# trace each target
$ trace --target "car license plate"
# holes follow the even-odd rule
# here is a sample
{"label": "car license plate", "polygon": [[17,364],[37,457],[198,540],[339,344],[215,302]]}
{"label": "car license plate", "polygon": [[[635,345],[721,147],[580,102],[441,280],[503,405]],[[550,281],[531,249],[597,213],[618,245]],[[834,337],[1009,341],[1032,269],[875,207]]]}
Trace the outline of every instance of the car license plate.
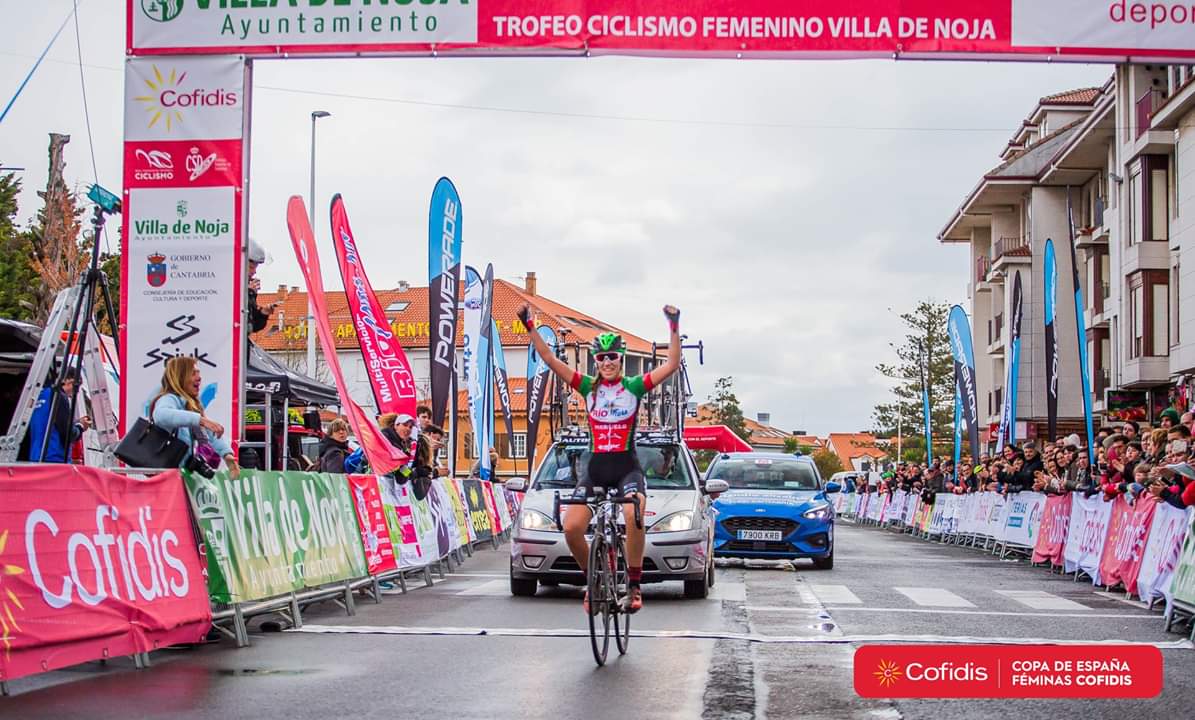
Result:
{"label": "car license plate", "polygon": [[738,540],[765,541],[780,541],[782,537],[781,531],[747,530],[740,530],[738,533]]}

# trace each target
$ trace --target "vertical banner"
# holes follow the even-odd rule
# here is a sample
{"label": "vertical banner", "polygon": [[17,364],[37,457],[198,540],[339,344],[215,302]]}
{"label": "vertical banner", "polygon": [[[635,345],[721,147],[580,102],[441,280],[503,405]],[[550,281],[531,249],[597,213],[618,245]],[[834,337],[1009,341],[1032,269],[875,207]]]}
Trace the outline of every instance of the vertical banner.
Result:
{"label": "vertical banner", "polygon": [[331,236],[344,286],[351,318],[379,414],[394,413],[414,418],[416,414],[417,394],[415,379],[406,355],[391,328],[383,306],[378,300],[366,274],[361,256],[352,233],[342,195],[336,194],[332,199],[330,212]]}
{"label": "vertical banner", "polygon": [[244,134],[246,121],[246,63],[238,56],[203,58],[132,59],[126,62],[123,227],[120,294],[120,420],[122,432],[147,411],[148,403],[159,387],[165,360],[180,355],[195,356],[204,381],[199,395],[209,417],[224,425],[231,439],[239,438],[241,366],[243,288],[242,244]]}
{"label": "vertical banner", "polygon": [[932,433],[932,407],[929,384],[929,378],[928,357],[923,355],[921,359],[921,370],[924,430],[924,436],[926,447],[926,463],[933,463]]}
{"label": "vertical banner", "polygon": [[[955,381],[955,393],[953,429],[953,458],[955,469],[954,481],[957,483],[962,476],[963,478],[962,470],[959,466],[961,461],[962,437],[962,402],[961,389],[959,385],[959,377],[956,372]],[[971,469],[970,466],[967,470],[966,475],[970,475]]]}
{"label": "vertical banner", "polygon": [[398,569],[397,559],[389,530],[389,525],[379,486],[378,478],[374,476],[350,475],[348,479],[360,529],[368,573],[373,576]]}
{"label": "vertical banner", "polygon": [[388,442],[371,419],[351,398],[335,348],[335,341],[330,324],[318,254],[304,202],[300,196],[292,196],[287,206],[287,224],[297,258],[315,311],[314,315],[320,343],[354,434],[363,447],[373,472],[387,473],[408,462],[409,458]]}
{"label": "vertical banner", "polygon": [[507,447],[500,450],[513,458],[513,439],[514,435],[513,422],[513,411],[508,374],[505,361],[504,351],[496,321],[491,320],[492,329],[491,334],[493,357],[493,372],[497,397],[502,410],[507,440]]}
{"label": "vertical banner", "polygon": [[958,383],[962,396],[963,420],[967,426],[968,438],[972,454],[979,453],[979,438],[977,393],[975,377],[975,363],[969,322],[962,306],[956,305],[951,308],[948,320],[948,330],[956,375],[959,379]]}
{"label": "vertical banner", "polygon": [[1003,405],[996,447],[997,454],[1002,451],[1006,442],[1012,445],[1016,444],[1016,409],[1021,337],[1021,326],[1023,315],[1023,299],[1021,274],[1019,270],[1014,274],[1011,304],[1011,320],[1009,328],[1010,336],[1007,352],[1008,357],[1004,390]]}
{"label": "vertical banner", "polygon": [[429,324],[432,333],[429,357],[433,423],[443,428],[456,369],[456,345],[463,219],[459,196],[452,182],[447,178],[440,178],[433,191],[429,214]]}
{"label": "vertical banner", "polygon": [[[534,345],[529,342],[528,347],[526,404],[527,420],[528,476],[531,477],[535,468],[535,457],[537,449],[539,425],[542,414],[550,377],[548,365],[536,350]],[[549,327],[541,325],[534,330],[548,346],[551,351],[555,354],[557,341],[555,332]]]}
{"label": "vertical banner", "polygon": [[1068,186],[1067,199],[1070,256],[1071,260],[1074,297],[1075,324],[1077,336],[1079,367],[1089,466],[1094,467],[1096,463],[1096,455],[1093,425],[1090,373],[1088,363],[1087,344],[1084,314],[1084,304],[1080,279],[1080,272],[1076,254],[1076,236],[1070,188]]}
{"label": "vertical banner", "polygon": [[32,465],[8,467],[0,483],[0,644],[0,680],[5,681],[89,661],[147,652],[174,644],[201,642],[211,625],[211,610],[182,481],[176,469],[143,481],[127,478],[94,468]]}
{"label": "vertical banner", "polygon": [[[1056,329],[1057,295],[1057,269],[1054,245],[1051,238],[1045,242],[1043,267],[1044,275],[1044,321],[1046,361],[1048,439],[1054,440],[1057,436],[1059,365],[1058,340]],[[1081,315],[1078,324],[1083,322]]]}
{"label": "vertical banner", "polygon": [[[464,319],[464,379],[466,384],[473,437],[473,449],[480,462],[479,476],[483,479],[489,479],[491,469],[488,450],[493,414],[487,413],[492,387],[490,372],[492,365],[492,354],[489,347],[490,325],[490,301],[487,295],[487,285],[480,274],[471,267],[466,267],[465,278]],[[486,275],[492,278],[492,268]]]}

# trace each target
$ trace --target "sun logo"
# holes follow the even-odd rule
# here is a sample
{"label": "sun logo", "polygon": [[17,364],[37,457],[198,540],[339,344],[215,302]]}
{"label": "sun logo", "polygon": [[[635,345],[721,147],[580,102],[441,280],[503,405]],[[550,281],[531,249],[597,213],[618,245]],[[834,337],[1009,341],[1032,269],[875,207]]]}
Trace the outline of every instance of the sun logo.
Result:
{"label": "sun logo", "polygon": [[[24,607],[12,589],[6,586],[7,578],[25,573],[23,568],[14,565],[0,564],[0,641],[4,645],[6,657],[10,652],[13,632],[22,630],[14,617],[13,608],[24,611]],[[0,557],[4,553],[9,535],[8,531],[4,531],[0,536]]]}
{"label": "sun logo", "polygon": [[145,81],[152,94],[133,98],[139,102],[145,104],[147,112],[153,115],[148,127],[152,128],[164,118],[168,132],[172,131],[173,125],[183,121],[182,113],[176,108],[167,109],[163,104],[161,98],[165,91],[179,88],[188,73],[177,74],[177,70],[171,70],[170,75],[164,78],[157,65],[153,66],[154,79],[149,79]]}
{"label": "sun logo", "polygon": [[881,687],[888,688],[896,684],[897,680],[903,678],[903,672],[899,666],[895,663],[890,661],[881,661],[878,666],[878,670],[872,673]]}

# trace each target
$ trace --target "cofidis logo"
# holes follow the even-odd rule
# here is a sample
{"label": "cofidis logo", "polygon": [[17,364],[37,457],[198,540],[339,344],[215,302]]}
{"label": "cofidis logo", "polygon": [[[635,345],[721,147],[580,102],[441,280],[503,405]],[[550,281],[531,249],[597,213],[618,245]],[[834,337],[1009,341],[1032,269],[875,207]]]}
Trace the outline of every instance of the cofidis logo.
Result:
{"label": "cofidis logo", "polygon": [[871,645],[858,648],[855,655],[854,682],[856,691],[861,697],[882,698],[1151,698],[1162,692],[1162,653],[1154,646],[930,645]]}
{"label": "cofidis logo", "polygon": [[190,74],[185,71],[153,65],[150,76],[144,80],[148,92],[132,98],[147,112],[149,129],[161,129],[162,125],[169,134],[182,126],[189,111],[199,109],[235,108],[241,99],[238,89],[202,86],[190,80]]}

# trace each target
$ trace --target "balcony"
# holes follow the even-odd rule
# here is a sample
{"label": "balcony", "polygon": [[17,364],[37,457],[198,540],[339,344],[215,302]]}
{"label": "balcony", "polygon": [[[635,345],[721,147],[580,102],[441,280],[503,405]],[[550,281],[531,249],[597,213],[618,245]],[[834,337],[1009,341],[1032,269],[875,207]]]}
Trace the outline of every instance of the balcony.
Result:
{"label": "balcony", "polygon": [[992,255],[993,265],[993,270],[1000,270],[1006,265],[1012,263],[1032,263],[1032,251],[1030,241],[1027,236],[1015,236],[1013,237],[1000,237],[994,242]]}
{"label": "balcony", "polygon": [[998,357],[1003,355],[1004,340],[1003,342],[1004,316],[1002,313],[994,316],[993,320],[988,323],[988,339],[987,354]]}
{"label": "balcony", "polygon": [[976,291],[985,291],[991,289],[988,278],[991,271],[991,263],[990,258],[986,255],[982,255],[976,259],[974,279]]}
{"label": "balcony", "polygon": [[1135,389],[1146,388],[1170,383],[1169,358],[1164,356],[1156,357],[1152,356],[1128,358],[1122,366],[1120,387],[1127,389]]}
{"label": "balcony", "polygon": [[1151,89],[1140,95],[1135,104],[1135,117],[1137,130],[1129,159],[1148,154],[1168,154],[1174,149],[1174,130],[1153,129],[1153,114],[1166,103],[1166,94],[1161,89]]}
{"label": "balcony", "polygon": [[1135,106],[1136,111],[1137,133],[1136,137],[1139,138],[1149,130],[1152,124],[1152,116],[1162,105],[1165,99],[1165,93],[1159,89],[1149,89],[1137,99]]}

